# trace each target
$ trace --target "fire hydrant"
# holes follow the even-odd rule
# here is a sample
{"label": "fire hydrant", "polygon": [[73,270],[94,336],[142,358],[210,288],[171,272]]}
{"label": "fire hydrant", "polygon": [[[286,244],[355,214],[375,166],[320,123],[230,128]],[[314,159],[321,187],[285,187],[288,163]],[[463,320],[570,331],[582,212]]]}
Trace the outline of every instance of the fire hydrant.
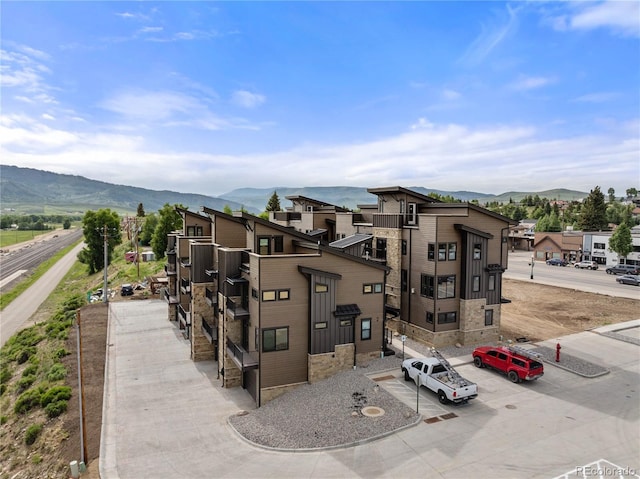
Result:
{"label": "fire hydrant", "polygon": [[558,362],[560,361],[560,353],[561,347],[560,343],[557,343],[556,348],[556,357],[555,361]]}

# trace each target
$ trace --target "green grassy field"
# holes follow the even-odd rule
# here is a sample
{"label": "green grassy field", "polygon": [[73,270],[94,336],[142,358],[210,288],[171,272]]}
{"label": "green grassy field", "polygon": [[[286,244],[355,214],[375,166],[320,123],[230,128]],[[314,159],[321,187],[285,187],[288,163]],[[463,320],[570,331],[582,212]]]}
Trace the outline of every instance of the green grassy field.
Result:
{"label": "green grassy field", "polygon": [[51,232],[51,230],[36,231],[22,230],[0,230],[0,249],[15,244],[31,240],[35,238],[40,235]]}

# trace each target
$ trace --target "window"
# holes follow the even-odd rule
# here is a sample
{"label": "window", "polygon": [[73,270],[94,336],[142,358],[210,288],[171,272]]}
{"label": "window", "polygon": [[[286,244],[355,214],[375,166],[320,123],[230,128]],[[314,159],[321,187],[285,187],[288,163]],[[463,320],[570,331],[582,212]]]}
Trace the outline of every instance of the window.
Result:
{"label": "window", "polygon": [[328,325],[327,322],[319,322],[314,324],[314,329],[326,329]]}
{"label": "window", "polygon": [[371,284],[364,284],[363,287],[363,294],[371,294],[373,291],[373,285]]}
{"label": "window", "polygon": [[279,351],[288,349],[288,327],[282,327],[284,328],[263,329],[262,346],[263,352]]}
{"label": "window", "polygon": [[374,256],[378,259],[386,259],[386,249],[387,247],[386,238],[376,238],[376,256]]}
{"label": "window", "polygon": [[407,292],[408,288],[408,272],[406,269],[402,269],[401,272],[401,291]]}
{"label": "window", "polygon": [[402,255],[406,255],[407,253],[407,242],[406,240],[402,240],[401,245],[401,253]]}
{"label": "window", "polygon": [[472,277],[472,291],[475,292],[479,292],[480,290],[480,276],[476,276],[478,275]]}
{"label": "window", "polygon": [[438,324],[442,324],[455,323],[457,320],[457,313],[455,312],[448,312],[444,313],[438,313]]}
{"label": "window", "polygon": [[258,291],[256,288],[252,288],[252,294],[251,292],[252,298],[257,300],[259,298]]}
{"label": "window", "polygon": [[435,259],[435,244],[433,243],[429,243],[428,246],[428,252],[427,259],[430,261],[434,261]]}
{"label": "window", "polygon": [[445,243],[439,243],[438,246],[438,261],[444,261],[447,259],[446,254],[447,248],[447,244]]}
{"label": "window", "polygon": [[408,202],[407,224],[410,225],[416,225],[417,223],[417,204],[412,202]]}
{"label": "window", "polygon": [[371,319],[362,319],[361,322],[361,340],[370,340],[371,338]]}
{"label": "window", "polygon": [[421,296],[432,298],[434,297],[434,277],[429,275],[421,274]]}
{"label": "window", "polygon": [[490,274],[488,278],[488,290],[493,291],[495,290],[495,283],[496,275],[494,274]]}
{"label": "window", "polygon": [[275,236],[274,239],[274,252],[278,253],[282,253],[284,250],[283,240],[283,236]]}
{"label": "window", "polygon": [[475,243],[473,247],[473,259],[476,260],[480,260],[481,258],[481,247],[482,247],[481,243]]}
{"label": "window", "polygon": [[455,276],[438,276],[438,299],[451,298],[455,298],[455,286],[456,280]]}
{"label": "window", "polygon": [[374,293],[382,293],[382,289],[383,285],[382,283],[373,283]]}
{"label": "window", "polygon": [[258,253],[261,255],[268,255],[271,253],[270,246],[270,238],[268,237],[259,237],[258,240]]}
{"label": "window", "polygon": [[318,293],[324,293],[328,292],[328,286],[327,284],[317,283],[315,285],[315,292]]}
{"label": "window", "polygon": [[288,289],[277,290],[278,300],[289,300],[290,298],[289,293],[290,295],[290,290]]}
{"label": "window", "polygon": [[201,226],[188,226],[187,229],[187,236],[203,236],[203,227]]}
{"label": "window", "polygon": [[399,202],[400,214],[404,214],[405,212],[405,200],[400,200]]}
{"label": "window", "polygon": [[274,290],[266,290],[262,292],[262,301],[275,301],[276,299],[276,291]]}
{"label": "window", "polygon": [[606,249],[606,245],[607,244],[603,243],[594,242],[593,247],[595,249]]}
{"label": "window", "polygon": [[485,312],[485,326],[489,326],[493,325],[493,310],[491,309],[486,309]]}
{"label": "window", "polygon": [[429,311],[427,311],[426,314],[426,322],[430,324],[433,324],[434,320],[434,316],[433,312]]}
{"label": "window", "polygon": [[457,243],[449,243],[448,246],[448,258],[446,258],[450,261],[455,261],[457,257]]}

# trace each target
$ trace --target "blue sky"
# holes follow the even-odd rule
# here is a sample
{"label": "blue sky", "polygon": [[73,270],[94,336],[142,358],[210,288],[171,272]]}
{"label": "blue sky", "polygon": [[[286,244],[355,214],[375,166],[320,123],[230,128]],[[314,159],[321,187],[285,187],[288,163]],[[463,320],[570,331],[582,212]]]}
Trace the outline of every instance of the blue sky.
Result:
{"label": "blue sky", "polygon": [[467,190],[488,193],[565,188],[588,191],[599,185],[605,193],[612,186],[620,197],[627,188],[640,186],[640,1],[550,2],[108,2],[3,2],[1,6],[1,75],[0,162],[121,184],[217,196],[240,187],[317,186],[418,186],[449,191]]}

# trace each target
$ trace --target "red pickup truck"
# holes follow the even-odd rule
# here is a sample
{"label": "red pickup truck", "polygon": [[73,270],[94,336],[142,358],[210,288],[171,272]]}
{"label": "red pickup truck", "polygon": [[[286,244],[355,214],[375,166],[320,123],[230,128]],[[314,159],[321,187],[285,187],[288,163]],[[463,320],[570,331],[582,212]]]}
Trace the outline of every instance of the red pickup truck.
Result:
{"label": "red pickup truck", "polygon": [[472,354],[474,361],[475,367],[490,367],[506,374],[509,379],[515,383],[525,380],[535,380],[544,375],[543,365],[539,354],[529,351],[524,348],[513,346],[492,347],[490,346],[482,346],[475,349]]}

